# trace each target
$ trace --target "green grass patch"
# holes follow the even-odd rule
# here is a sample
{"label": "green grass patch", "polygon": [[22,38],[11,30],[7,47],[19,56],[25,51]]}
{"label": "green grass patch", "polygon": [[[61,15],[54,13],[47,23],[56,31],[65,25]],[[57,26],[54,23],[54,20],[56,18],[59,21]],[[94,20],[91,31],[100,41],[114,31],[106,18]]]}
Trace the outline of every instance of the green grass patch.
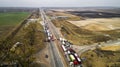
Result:
{"label": "green grass patch", "polygon": [[9,12],[7,13],[0,13],[0,26],[7,25],[15,25],[19,23],[26,18],[29,14],[28,12]]}
{"label": "green grass patch", "polygon": [[11,31],[14,29],[12,28],[14,28],[18,25],[26,18],[27,18],[30,13],[26,12],[10,12],[6,13],[0,13],[0,38],[4,37],[5,36]]}

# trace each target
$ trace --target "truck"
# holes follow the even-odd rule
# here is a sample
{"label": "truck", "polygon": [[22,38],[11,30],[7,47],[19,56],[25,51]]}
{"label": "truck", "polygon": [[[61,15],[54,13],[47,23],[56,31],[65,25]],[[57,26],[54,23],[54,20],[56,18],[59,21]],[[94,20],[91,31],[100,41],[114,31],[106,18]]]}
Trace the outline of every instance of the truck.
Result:
{"label": "truck", "polygon": [[77,53],[71,48],[69,48],[69,50],[71,53],[72,54]]}
{"label": "truck", "polygon": [[64,45],[61,45],[62,48],[65,53],[67,50]]}
{"label": "truck", "polygon": [[75,58],[71,53],[69,56],[69,57],[72,63],[75,59]]}
{"label": "truck", "polygon": [[74,52],[74,56],[76,60],[75,65],[81,64],[81,60],[77,54],[75,53]]}

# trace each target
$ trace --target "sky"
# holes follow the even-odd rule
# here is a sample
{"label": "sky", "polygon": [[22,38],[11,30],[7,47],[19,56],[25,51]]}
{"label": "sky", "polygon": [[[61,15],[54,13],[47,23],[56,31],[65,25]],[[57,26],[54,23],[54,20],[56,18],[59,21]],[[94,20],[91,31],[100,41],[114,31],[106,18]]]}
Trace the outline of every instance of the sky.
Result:
{"label": "sky", "polygon": [[102,6],[113,7],[120,7],[120,0],[0,0],[0,7],[92,7],[101,6],[104,7]]}

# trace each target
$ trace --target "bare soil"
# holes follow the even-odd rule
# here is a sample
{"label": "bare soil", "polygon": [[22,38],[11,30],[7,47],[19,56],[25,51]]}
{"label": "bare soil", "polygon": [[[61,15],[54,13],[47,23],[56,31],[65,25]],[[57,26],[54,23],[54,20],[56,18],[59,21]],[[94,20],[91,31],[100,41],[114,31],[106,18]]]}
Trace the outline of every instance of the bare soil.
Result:
{"label": "bare soil", "polygon": [[104,18],[99,19],[101,18],[97,19],[89,19],[78,21],[68,21],[71,23],[77,26],[88,30],[95,31],[103,31],[112,30],[119,29],[120,27],[120,18],[108,18],[110,19]]}

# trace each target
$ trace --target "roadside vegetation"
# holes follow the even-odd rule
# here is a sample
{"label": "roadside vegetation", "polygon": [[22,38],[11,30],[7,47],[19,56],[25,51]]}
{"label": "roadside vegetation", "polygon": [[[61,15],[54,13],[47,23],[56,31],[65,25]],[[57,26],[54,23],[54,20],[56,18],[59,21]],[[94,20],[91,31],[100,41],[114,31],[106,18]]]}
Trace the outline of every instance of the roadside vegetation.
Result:
{"label": "roadside vegetation", "polygon": [[107,50],[97,49],[95,50],[86,52],[81,55],[81,58],[85,58],[84,59],[83,63],[84,67],[119,67],[120,65],[120,58],[119,54],[120,56],[120,51],[119,50],[115,51]]}
{"label": "roadside vegetation", "polygon": [[95,32],[84,29],[76,26],[63,19],[64,20],[60,19],[56,19],[52,20],[52,21],[56,27],[60,28],[60,30],[64,37],[72,43],[76,45],[84,45],[96,43],[101,42],[105,42],[111,39],[113,39],[113,38],[106,36],[105,36],[102,34],[98,32]]}
{"label": "roadside vegetation", "polygon": [[[31,13],[33,14],[31,15],[26,19],[25,18],[22,20],[21,18],[21,21],[23,21],[22,23],[19,22],[18,24],[16,21],[15,26],[16,24],[15,30],[7,30],[10,32],[6,34],[8,35],[4,37],[6,38],[0,40],[0,65],[4,65],[8,66],[7,65],[12,67],[13,65],[17,65],[23,67],[33,67],[36,65],[32,64],[34,62],[35,58],[36,57],[33,57],[34,54],[41,50],[45,47],[44,42],[45,39],[43,30],[42,25],[39,25],[41,24],[37,22],[41,21],[39,19],[39,15],[38,13],[40,12],[33,12],[35,13]],[[17,45],[17,47],[13,48],[12,48],[17,42],[21,43]],[[32,21],[26,20],[29,19],[34,19],[37,21]],[[37,19],[39,20],[36,20]],[[13,24],[14,26],[14,23]]]}
{"label": "roadside vegetation", "polygon": [[115,30],[103,31],[101,31],[101,32],[109,35],[115,39],[116,39],[120,38],[120,29],[115,29]]}
{"label": "roadside vegetation", "polygon": [[[25,26],[19,30],[19,32],[15,35],[13,39],[9,41],[7,41],[6,45],[4,47],[6,47],[6,49],[8,48],[8,50],[6,50],[5,51],[3,47],[1,54],[6,55],[4,52],[7,52],[7,56],[9,57],[7,57],[4,59],[3,59],[4,61],[5,62],[1,61],[4,62],[2,63],[10,61],[9,62],[9,63],[14,62],[18,64],[23,67],[27,67],[31,66],[31,65],[35,59],[36,58],[32,57],[32,55],[43,49],[45,47],[44,42],[45,39],[43,29],[41,25],[39,24],[41,23],[36,22],[32,23],[29,23],[27,27]],[[9,50],[16,42],[20,42],[21,44],[16,48],[14,52]],[[4,58],[2,57],[1,55],[1,58]],[[2,49],[2,46],[1,47]]]}
{"label": "roadside vegetation", "polygon": [[[20,47],[19,46],[14,54],[20,55],[17,57],[20,59],[22,58],[20,56],[24,57],[23,58],[23,60],[18,61],[23,63],[20,64],[24,66],[23,67],[29,66],[27,67],[31,66],[31,64],[35,59],[36,58],[32,57],[32,55],[43,49],[45,47],[44,42],[45,39],[43,30],[42,26],[38,23],[37,22],[35,23],[29,23],[29,25],[28,26],[21,29],[14,39],[15,41],[13,42],[18,42],[23,43]],[[18,60],[17,58],[16,60]]]}

